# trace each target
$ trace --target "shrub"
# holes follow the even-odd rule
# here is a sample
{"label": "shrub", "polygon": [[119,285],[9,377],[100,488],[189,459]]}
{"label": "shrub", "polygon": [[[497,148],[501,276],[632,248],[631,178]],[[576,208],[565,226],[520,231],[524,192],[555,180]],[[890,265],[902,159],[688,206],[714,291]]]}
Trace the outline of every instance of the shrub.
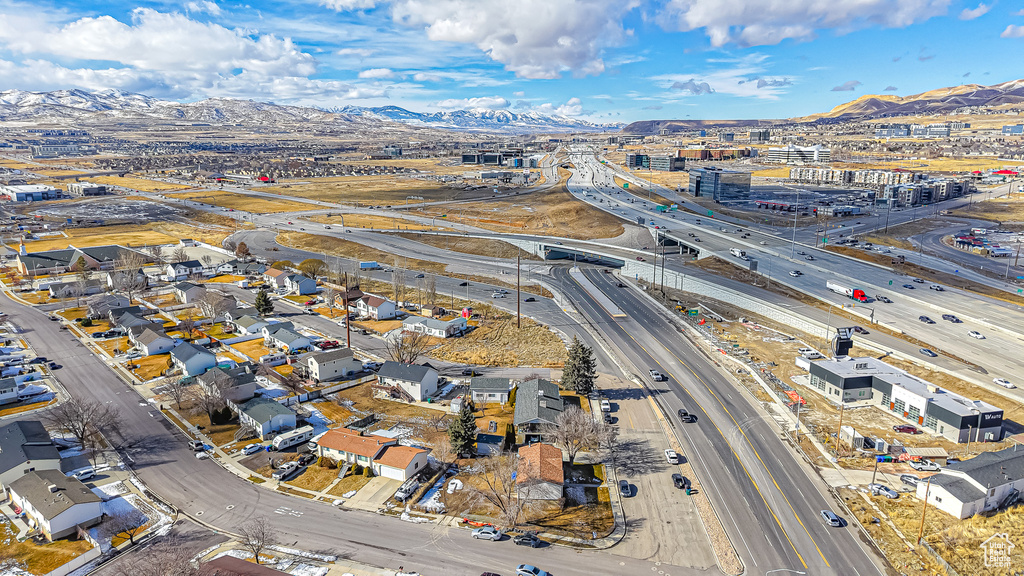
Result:
{"label": "shrub", "polygon": [[85,327],[89,327],[93,326],[93,320],[88,318],[85,318],[81,320],[81,326]]}
{"label": "shrub", "polygon": [[369,467],[364,467],[362,471],[362,475],[365,477],[372,477],[373,475],[372,469]]}
{"label": "shrub", "polygon": [[363,466],[359,464],[355,464],[352,469],[352,475],[363,475],[364,468]]}

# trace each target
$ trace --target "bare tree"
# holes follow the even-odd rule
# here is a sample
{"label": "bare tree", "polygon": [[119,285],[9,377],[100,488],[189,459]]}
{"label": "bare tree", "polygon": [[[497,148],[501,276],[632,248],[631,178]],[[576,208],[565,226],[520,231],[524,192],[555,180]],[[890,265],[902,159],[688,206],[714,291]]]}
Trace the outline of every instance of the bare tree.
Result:
{"label": "bare tree", "polygon": [[448,437],[445,435],[438,439],[433,445],[431,453],[434,458],[443,465],[446,465],[454,461],[457,455],[454,450]]}
{"label": "bare tree", "polygon": [[180,319],[178,326],[178,328],[185,332],[187,339],[191,339],[196,328],[196,319],[190,311],[185,317]]}
{"label": "bare tree", "polygon": [[407,287],[405,277],[405,271],[395,266],[392,270],[392,287],[394,299],[397,305],[401,306],[406,297]]}
{"label": "bare tree", "polygon": [[[443,432],[449,428],[450,420],[445,413],[438,413],[428,418],[428,424],[434,431]],[[436,455],[436,449],[435,451],[435,457]]]}
{"label": "bare tree", "polygon": [[222,394],[222,387],[219,382],[215,381],[209,384],[200,383],[189,387],[187,391],[187,396],[192,404],[191,410],[193,414],[199,414],[204,413],[208,416],[211,426],[213,423],[213,412],[222,408],[225,404]]}
{"label": "bare tree", "polygon": [[426,302],[429,307],[434,307],[436,304],[437,294],[436,279],[436,275],[430,275],[426,283]]}
{"label": "bare tree", "polygon": [[111,570],[114,576],[137,576],[141,574],[147,574],[155,576],[199,576],[205,572],[193,558],[202,547],[195,541],[190,541],[176,534],[172,534],[161,538],[154,543],[142,549],[135,550],[132,554],[121,554],[112,564]]}
{"label": "bare tree", "polygon": [[45,420],[49,426],[71,434],[79,444],[84,446],[89,436],[103,429],[113,427],[119,419],[119,414],[116,408],[97,402],[72,397],[55,406],[46,413]]}
{"label": "bare tree", "polygon": [[188,253],[183,246],[178,246],[172,253],[171,259],[173,263],[180,263],[189,260],[189,256]]}
{"label": "bare tree", "polygon": [[260,517],[256,517],[239,526],[239,534],[241,537],[242,545],[253,553],[257,564],[260,563],[260,553],[266,548],[274,544],[276,540],[276,535],[273,531],[270,523],[266,518]]}
{"label": "bare tree", "polygon": [[142,253],[132,250],[122,250],[119,254],[114,276],[114,290],[125,294],[130,304],[134,294],[146,287],[146,281],[142,269],[146,264],[146,258]]}
{"label": "bare tree", "polygon": [[170,380],[163,386],[166,394],[171,400],[175,402],[175,407],[180,410],[182,401],[188,396],[188,390],[189,386],[183,378],[174,378]]}
{"label": "bare tree", "polygon": [[212,256],[208,254],[204,254],[200,259],[200,260],[204,266],[204,267],[208,268],[212,266],[213,260]]}
{"label": "bare tree", "polygon": [[417,332],[404,332],[400,334],[384,340],[384,349],[388,357],[393,361],[411,364],[415,364],[419,357],[425,353],[430,346],[430,337],[425,334]]}
{"label": "bare tree", "polygon": [[337,304],[336,300],[339,293],[336,289],[332,288],[327,288],[324,295],[325,304],[329,310],[332,318],[334,317],[334,309]]}
{"label": "bare tree", "polygon": [[575,406],[569,406],[556,419],[555,423],[546,427],[545,438],[561,448],[566,453],[570,467],[579,452],[596,448],[599,444],[598,427],[598,421],[594,417]]}
{"label": "bare tree", "polygon": [[479,476],[483,481],[484,486],[470,489],[477,492],[486,501],[492,505],[498,510],[505,529],[509,530],[514,528],[522,517],[530,504],[529,497],[525,494],[519,494],[517,487],[516,479],[518,472],[518,456],[507,454],[491,455],[481,461],[483,469]]}
{"label": "bare tree", "polygon": [[150,248],[150,252],[155,260],[158,264],[163,262],[163,247],[160,245],[155,245]]}
{"label": "bare tree", "polygon": [[290,390],[296,394],[302,394],[305,390],[306,378],[303,377],[294,370],[281,378],[281,383],[286,389]]}
{"label": "bare tree", "polygon": [[227,311],[234,309],[236,302],[233,298],[229,297],[218,291],[208,289],[197,299],[197,303],[204,317],[215,320]]}
{"label": "bare tree", "polygon": [[130,544],[135,545],[134,538],[143,532],[149,519],[143,512],[133,506],[126,508],[122,507],[115,510],[108,518],[104,525],[104,530],[107,536],[111,537],[115,536],[129,539]]}
{"label": "bare tree", "polygon": [[235,252],[237,248],[237,244],[234,240],[226,239],[222,243],[222,247],[227,250],[231,252]]}

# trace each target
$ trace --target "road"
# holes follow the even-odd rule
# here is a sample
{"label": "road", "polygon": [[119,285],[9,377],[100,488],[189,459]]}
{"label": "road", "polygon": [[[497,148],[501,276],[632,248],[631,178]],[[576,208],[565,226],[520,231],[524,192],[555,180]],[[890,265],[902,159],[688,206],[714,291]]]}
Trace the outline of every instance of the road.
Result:
{"label": "road", "polygon": [[[721,516],[726,529],[749,573],[758,574],[773,570],[801,570],[813,574],[880,574],[879,558],[863,548],[856,527],[826,528],[817,513],[835,506],[821,481],[795,457],[794,451],[780,439],[778,429],[768,422],[763,412],[722,375],[702,353],[678,335],[678,331],[665,317],[665,312],[631,290],[618,287],[610,276],[591,270],[584,274],[629,315],[628,319],[617,321],[606,314],[591,296],[562,270],[556,270],[563,278],[570,296],[642,378],[650,381],[646,371],[653,367],[669,377],[669,381],[650,385],[660,405],[664,407],[677,430],[685,451]],[[674,413],[683,406],[697,415],[697,423],[681,423]]]}

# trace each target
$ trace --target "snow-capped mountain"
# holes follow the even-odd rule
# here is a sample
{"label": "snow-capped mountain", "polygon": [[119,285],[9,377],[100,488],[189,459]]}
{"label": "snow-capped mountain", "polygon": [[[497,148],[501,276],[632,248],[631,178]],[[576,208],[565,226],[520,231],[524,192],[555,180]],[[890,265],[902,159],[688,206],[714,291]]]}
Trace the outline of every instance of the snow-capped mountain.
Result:
{"label": "snow-capped mountain", "polygon": [[92,92],[74,89],[48,92],[33,92],[18,90],[0,91],[0,121],[78,123],[172,121],[258,125],[278,125],[302,123],[340,123],[370,127],[395,122],[411,126],[461,131],[516,133],[597,131],[617,129],[620,125],[601,125],[565,116],[549,116],[530,112],[516,113],[504,110],[475,109],[432,113],[419,113],[393,106],[370,108],[350,106],[338,109],[296,106],[227,98],[213,98],[191,103],[183,103],[161,100],[140,94],[116,90]]}
{"label": "snow-capped mountain", "polygon": [[605,131],[619,128],[622,124],[596,124],[588,121],[566,116],[540,114],[535,112],[517,112],[481,108],[430,113],[417,113],[396,106],[370,107],[347,106],[338,110],[343,113],[373,117],[418,126],[462,131],[503,132],[509,133]]}

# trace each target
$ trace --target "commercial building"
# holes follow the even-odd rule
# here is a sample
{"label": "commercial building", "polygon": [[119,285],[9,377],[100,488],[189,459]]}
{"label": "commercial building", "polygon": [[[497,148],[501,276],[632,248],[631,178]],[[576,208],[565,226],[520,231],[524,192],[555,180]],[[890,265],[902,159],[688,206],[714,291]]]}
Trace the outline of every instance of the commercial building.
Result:
{"label": "commercial building", "polygon": [[650,168],[650,156],[646,154],[631,153],[627,153],[626,162],[626,167],[631,169],[636,168]]}
{"label": "commercial building", "polygon": [[748,139],[750,143],[759,143],[768,142],[770,139],[770,129],[753,129],[748,131]]}
{"label": "commercial building", "polygon": [[106,195],[110,193],[106,185],[93,184],[88,182],[74,182],[67,185],[69,196],[93,196]]}
{"label": "commercial building", "polygon": [[852,171],[852,175],[851,182],[856,184],[875,185],[890,185],[911,183],[914,179],[914,173],[906,170],[897,169],[892,171],[876,170],[860,170]]}
{"label": "commercial building", "polygon": [[716,167],[693,169],[689,171],[689,192],[692,196],[710,198],[719,203],[742,201],[749,199],[751,183],[751,174],[747,172],[726,171]]}
{"label": "commercial building", "polygon": [[720,133],[718,136],[718,140],[721,142],[733,142],[735,139],[735,134],[730,132]]}
{"label": "commercial building", "polygon": [[679,171],[685,169],[685,158],[674,156],[651,156],[649,159],[649,165],[651,170],[662,171]]}
{"label": "commercial building", "polygon": [[686,148],[677,150],[676,157],[698,160],[725,160],[757,156],[757,150],[752,148],[710,148],[703,147],[699,148]]}
{"label": "commercial building", "polygon": [[790,145],[785,147],[777,148],[769,148],[766,157],[767,161],[773,163],[826,163],[830,161],[831,157],[831,150],[820,145],[805,147]]}
{"label": "commercial building", "polygon": [[790,179],[802,182],[837,184],[847,184],[853,181],[853,172],[848,170],[843,170],[820,167],[799,166],[795,167],[790,170]]}
{"label": "commercial building", "polygon": [[872,357],[839,357],[835,359],[810,362],[810,386],[831,400],[841,403],[866,401],[899,418],[958,443],[1002,439],[1003,410],[980,400],[971,400],[930,383]]}
{"label": "commercial building", "polygon": [[53,157],[61,155],[65,155],[78,154],[80,149],[79,144],[45,144],[41,145],[35,145],[31,146],[31,151],[33,158],[42,158]]}
{"label": "commercial building", "polygon": [[1015,125],[1006,125],[1002,126],[1002,135],[1024,135],[1024,124],[1019,124]]}
{"label": "commercial building", "polygon": [[1019,496],[1024,489],[1024,447],[1018,445],[995,452],[984,452],[969,460],[948,464],[937,474],[930,477],[930,485],[924,482],[919,483],[916,490],[917,497],[959,519],[965,519],[973,515],[1001,508]]}
{"label": "commercial building", "polygon": [[875,138],[881,139],[904,138],[908,138],[910,135],[910,126],[907,124],[893,124],[875,128]]}
{"label": "commercial building", "polygon": [[951,129],[948,124],[940,123],[935,124],[923,125],[911,125],[911,137],[916,138],[931,138],[950,137]]}
{"label": "commercial building", "polygon": [[62,196],[62,192],[58,189],[46,185],[30,184],[22,184],[20,185],[10,185],[0,186],[0,199],[6,199],[13,202],[38,201],[58,199]]}

